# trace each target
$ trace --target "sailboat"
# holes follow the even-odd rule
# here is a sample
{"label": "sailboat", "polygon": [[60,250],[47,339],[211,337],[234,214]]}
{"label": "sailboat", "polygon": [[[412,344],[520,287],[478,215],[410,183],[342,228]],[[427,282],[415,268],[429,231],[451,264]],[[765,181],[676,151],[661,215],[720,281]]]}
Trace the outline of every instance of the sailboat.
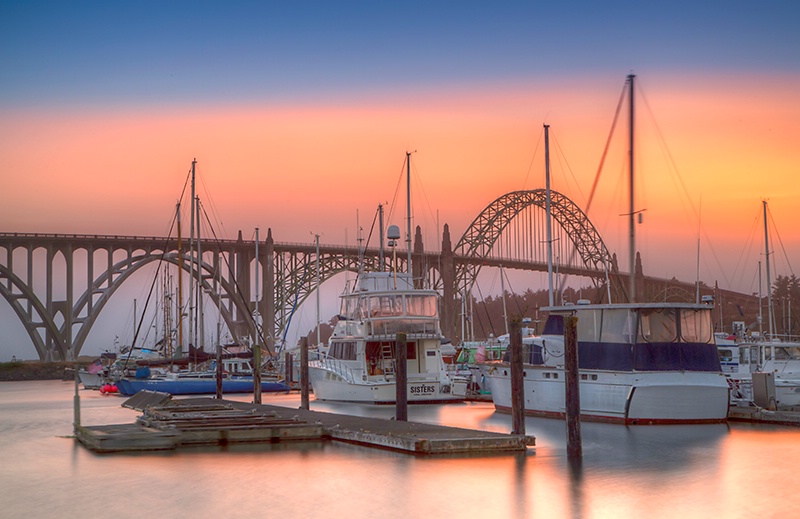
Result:
{"label": "sailboat", "polygon": [[[591,304],[581,299],[576,305],[556,306],[552,305],[541,309],[549,314],[541,336],[534,338],[531,345],[523,347],[524,411],[526,415],[556,418],[566,417],[564,316],[577,316],[580,417],[584,420],[627,424],[676,424],[725,422],[730,398],[728,384],[721,370],[713,333],[711,305],[683,303],[637,303],[633,273],[628,303]],[[482,366],[488,379],[495,408],[502,412],[510,412],[512,399],[509,361]],[[633,76],[627,77],[630,86],[631,134],[630,165],[632,185],[633,161]],[[633,190],[631,184],[630,195],[631,258],[635,255],[633,241]]]}
{"label": "sailboat", "polygon": [[[399,226],[391,225],[386,232],[395,256],[393,271],[359,272],[357,278],[348,283],[342,296],[339,317],[328,345],[327,352],[319,359],[309,363],[309,379],[316,399],[376,404],[395,404],[397,392],[396,381],[396,363],[397,333],[406,333],[406,349],[407,397],[408,403],[442,403],[463,401],[463,397],[456,396],[452,390],[452,382],[442,357],[441,347],[443,338],[438,311],[438,292],[431,289],[416,288],[412,278],[410,237],[409,243],[407,272],[398,272],[396,268],[396,242],[401,238]],[[407,154],[408,172],[410,176],[410,153]],[[408,237],[412,233],[409,218]],[[408,212],[410,216],[410,196],[406,197],[409,202]]]}
{"label": "sailboat", "polygon": [[[155,375],[149,370],[137,370],[136,377],[127,377],[119,379],[116,384],[121,395],[132,395],[142,390],[158,391],[175,395],[198,394],[245,393],[255,393],[260,400],[260,392],[280,392],[289,391],[290,387],[282,380],[277,378],[261,379],[260,359],[258,347],[254,348],[253,362],[255,370],[248,360],[232,357],[222,358],[218,336],[218,354],[213,362],[208,362],[213,357],[203,350],[203,320],[202,297],[197,297],[198,307],[194,306],[194,288],[196,282],[200,289],[202,255],[200,241],[200,201],[195,195],[195,172],[196,160],[192,160],[191,193],[192,198],[189,265],[190,277],[189,288],[189,333],[188,356],[181,358],[182,364],[193,369],[181,371],[171,371]],[[182,347],[182,311],[179,315],[179,335],[178,356],[182,357],[180,351]],[[195,327],[195,316],[199,329],[197,336],[199,347],[194,347]],[[161,362],[176,366],[180,361],[169,357]],[[208,369],[198,368],[198,363],[208,363]],[[182,254],[180,250],[180,225],[178,225],[179,233],[179,255],[182,263]],[[258,258],[258,234],[256,234],[256,258]],[[224,369],[230,373],[223,374]],[[177,217],[179,222],[180,210]]]}
{"label": "sailboat", "polygon": [[778,339],[775,332],[774,305],[771,294],[770,257],[768,228],[767,201],[763,201],[763,210],[767,283],[768,291],[768,320],[769,332],[766,338],[760,332],[758,337],[746,336],[742,325],[733,338],[718,341],[720,356],[726,355],[726,359],[730,367],[727,373],[732,387],[732,399],[736,404],[749,405],[754,402],[758,405],[772,409],[800,406],[800,342],[791,338],[786,341]]}

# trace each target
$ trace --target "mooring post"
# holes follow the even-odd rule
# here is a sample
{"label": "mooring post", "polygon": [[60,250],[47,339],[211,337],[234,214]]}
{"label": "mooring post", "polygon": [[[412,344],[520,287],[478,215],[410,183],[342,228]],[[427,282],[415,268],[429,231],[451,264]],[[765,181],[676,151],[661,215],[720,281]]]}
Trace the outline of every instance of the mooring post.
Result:
{"label": "mooring post", "polygon": [[253,404],[262,404],[262,399],[261,382],[262,378],[261,373],[262,368],[261,363],[261,347],[258,343],[253,348],[253,373],[254,395]]}
{"label": "mooring post", "polygon": [[522,347],[521,324],[519,320],[515,319],[511,319],[508,323],[509,327],[510,370],[511,384],[512,429],[511,433],[515,435],[525,435],[524,391],[524,386],[522,360]]}
{"label": "mooring post", "polygon": [[405,333],[397,333],[395,344],[395,365],[396,397],[396,421],[408,421],[407,406],[408,408],[407,389],[407,337]]}
{"label": "mooring post", "polygon": [[565,392],[567,436],[567,453],[569,458],[582,458],[582,448],[580,418],[580,402],[577,333],[577,324],[578,318],[574,316],[566,316],[564,320],[565,370]]}
{"label": "mooring post", "polygon": [[306,336],[301,339],[301,345],[300,352],[301,356],[300,363],[300,376],[301,398],[301,409],[310,410],[309,401],[309,381],[308,376],[309,372],[308,345],[308,340]]}
{"label": "mooring post", "polygon": [[285,383],[291,387],[293,380],[293,364],[292,355],[290,352],[286,351],[284,355],[285,371]]}
{"label": "mooring post", "polygon": [[75,384],[74,407],[74,433],[77,434],[81,422],[80,415],[80,407],[79,384],[80,379],[79,374],[79,363],[75,362],[74,379]]}
{"label": "mooring post", "polygon": [[216,386],[215,395],[216,399],[223,399],[223,375],[222,352],[222,348],[221,343],[218,339],[217,343],[216,354],[216,371],[215,375],[216,381]]}

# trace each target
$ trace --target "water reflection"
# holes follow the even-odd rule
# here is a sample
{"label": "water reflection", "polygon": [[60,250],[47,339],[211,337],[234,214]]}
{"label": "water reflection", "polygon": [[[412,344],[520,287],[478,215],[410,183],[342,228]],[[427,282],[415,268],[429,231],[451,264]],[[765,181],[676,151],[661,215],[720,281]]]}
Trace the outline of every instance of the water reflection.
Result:
{"label": "water reflection", "polygon": [[[95,455],[72,441],[72,387],[55,381],[42,384],[0,383],[0,479],[4,517],[65,517],[110,512],[115,518],[140,517],[144,510],[135,499],[146,495],[149,509],[168,517],[228,517],[238,515],[324,519],[455,517],[460,519],[500,517],[644,518],[731,516],[795,516],[795,493],[792,485],[777,485],[775,481],[793,481],[800,460],[799,429],[743,425],[673,426],[623,426],[593,423],[582,423],[583,458],[573,461],[566,456],[566,430],[563,421],[526,418],[526,432],[536,437],[536,446],[521,455],[422,457],[337,442],[313,442],[202,447],[158,454]],[[508,433],[512,417],[495,413],[490,403],[437,406],[410,406],[409,417],[413,420]],[[122,399],[81,391],[84,424],[131,423],[139,413],[120,407]],[[395,408],[311,402],[313,410],[392,418]],[[297,409],[299,395],[268,395],[264,402]]]}

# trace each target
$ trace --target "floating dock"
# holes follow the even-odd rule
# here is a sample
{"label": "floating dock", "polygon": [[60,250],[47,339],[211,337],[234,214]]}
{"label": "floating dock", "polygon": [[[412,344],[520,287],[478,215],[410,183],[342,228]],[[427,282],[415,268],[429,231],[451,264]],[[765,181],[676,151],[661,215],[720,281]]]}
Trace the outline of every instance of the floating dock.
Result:
{"label": "floating dock", "polygon": [[163,393],[142,391],[124,402],[123,406],[144,411],[134,424],[76,427],[76,439],[88,448],[99,453],[177,449],[184,446],[211,445],[252,442],[315,441],[332,440],[420,455],[456,454],[460,455],[522,452],[536,443],[533,437],[481,431],[429,424],[335,414],[331,413],[207,398],[191,398],[175,400]]}
{"label": "floating dock", "polygon": [[790,426],[800,426],[800,408],[794,407],[783,409],[771,410],[756,406],[730,406],[728,416],[728,421],[734,422],[744,422]]}

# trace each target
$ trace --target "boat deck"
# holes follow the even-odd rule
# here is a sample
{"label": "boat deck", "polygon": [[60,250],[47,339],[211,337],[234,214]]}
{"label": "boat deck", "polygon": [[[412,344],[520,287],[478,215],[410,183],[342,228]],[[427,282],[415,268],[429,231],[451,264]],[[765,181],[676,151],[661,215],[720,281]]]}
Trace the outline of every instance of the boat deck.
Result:
{"label": "boat deck", "polygon": [[461,455],[523,452],[535,443],[534,437],[504,434],[429,424],[336,414],[332,413],[207,398],[192,398],[173,400],[161,393],[151,392],[148,396],[137,395],[125,402],[124,406],[143,410],[144,414],[138,418],[136,424],[92,426],[81,426],[76,429],[76,440],[97,453],[175,449],[185,446],[204,445],[220,445],[245,442],[319,441],[332,440],[419,455]]}

